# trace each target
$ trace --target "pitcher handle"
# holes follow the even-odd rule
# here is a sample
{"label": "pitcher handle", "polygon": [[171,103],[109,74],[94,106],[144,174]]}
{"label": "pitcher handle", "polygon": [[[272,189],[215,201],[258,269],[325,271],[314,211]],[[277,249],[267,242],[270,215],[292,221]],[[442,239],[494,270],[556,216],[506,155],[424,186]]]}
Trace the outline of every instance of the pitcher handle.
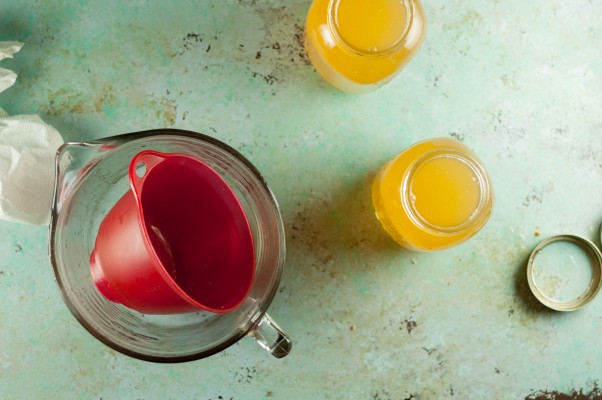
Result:
{"label": "pitcher handle", "polygon": [[289,354],[292,347],[292,342],[289,337],[285,334],[275,321],[267,314],[266,313],[255,327],[255,328],[250,331],[248,335],[254,338],[261,347],[277,358],[282,358]]}

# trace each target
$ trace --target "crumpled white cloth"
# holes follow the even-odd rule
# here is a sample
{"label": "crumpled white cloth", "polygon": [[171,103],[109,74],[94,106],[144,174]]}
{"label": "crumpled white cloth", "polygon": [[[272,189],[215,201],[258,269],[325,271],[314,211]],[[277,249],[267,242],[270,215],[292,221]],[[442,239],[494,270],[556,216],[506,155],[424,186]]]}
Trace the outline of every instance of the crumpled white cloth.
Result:
{"label": "crumpled white cloth", "polygon": [[[63,140],[58,131],[46,123],[37,115],[26,115],[8,116],[5,111],[0,108],[0,219],[17,222],[42,225],[49,223],[54,187],[55,155],[58,148],[63,144]],[[10,56],[19,51],[23,44],[18,42],[0,42],[0,60]],[[0,92],[14,84],[17,75],[6,69],[0,68]]]}
{"label": "crumpled white cloth", "polygon": [[55,161],[55,153],[63,143],[63,139],[57,130],[42,121],[38,115],[27,115],[7,116],[0,108],[0,218],[10,221],[42,225],[49,223],[54,189]]}
{"label": "crumpled white cloth", "polygon": [[[23,45],[23,43],[14,41],[5,41],[0,43],[0,60],[7,58],[12,58],[13,54],[19,51]],[[1,92],[13,85],[16,82],[17,74],[10,70],[4,68],[0,68],[0,92]]]}

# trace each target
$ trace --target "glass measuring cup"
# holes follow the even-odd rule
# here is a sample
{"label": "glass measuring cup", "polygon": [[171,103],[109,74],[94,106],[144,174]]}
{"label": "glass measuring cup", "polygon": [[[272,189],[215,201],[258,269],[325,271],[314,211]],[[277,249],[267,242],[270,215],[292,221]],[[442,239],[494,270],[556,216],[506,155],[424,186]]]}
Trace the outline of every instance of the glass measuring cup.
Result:
{"label": "glass measuring cup", "polygon": [[[50,228],[50,256],[58,284],[65,302],[75,317],[89,332],[106,345],[129,356],[156,362],[179,362],[203,358],[221,351],[247,335],[254,337],[262,347],[278,358],[288,355],[292,345],[290,339],[266,313],[279,284],[285,257],[285,236],[278,205],[271,191],[255,167],[237,151],[211,137],[191,132],[169,129],[161,129],[117,136],[90,142],[73,142],[62,145],[57,154],[56,181]],[[95,287],[91,277],[88,262],[101,221],[115,203],[129,188],[128,167],[133,156],[144,150],[187,154],[202,160],[223,176],[236,194],[246,214],[254,240],[256,263],[255,276],[248,296],[241,306],[231,313],[217,314],[202,311],[190,314],[158,315],[143,314],[107,300]]]}

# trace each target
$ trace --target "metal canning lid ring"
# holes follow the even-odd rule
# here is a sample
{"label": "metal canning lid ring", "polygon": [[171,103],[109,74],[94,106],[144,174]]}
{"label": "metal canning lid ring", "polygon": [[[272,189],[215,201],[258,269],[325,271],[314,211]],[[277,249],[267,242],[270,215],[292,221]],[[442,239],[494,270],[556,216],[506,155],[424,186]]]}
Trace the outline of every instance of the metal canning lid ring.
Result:
{"label": "metal canning lid ring", "polygon": [[[573,235],[560,235],[548,238],[539,243],[531,253],[528,261],[527,270],[527,277],[529,286],[533,294],[541,303],[550,308],[559,311],[571,311],[579,309],[585,306],[597,295],[600,290],[602,282],[602,254],[593,242],[581,237]],[[566,242],[575,245],[587,256],[591,270],[591,278],[586,289],[574,298],[566,301],[560,301],[549,296],[540,288],[536,282],[536,269],[534,265],[537,256],[545,247],[557,242]]]}

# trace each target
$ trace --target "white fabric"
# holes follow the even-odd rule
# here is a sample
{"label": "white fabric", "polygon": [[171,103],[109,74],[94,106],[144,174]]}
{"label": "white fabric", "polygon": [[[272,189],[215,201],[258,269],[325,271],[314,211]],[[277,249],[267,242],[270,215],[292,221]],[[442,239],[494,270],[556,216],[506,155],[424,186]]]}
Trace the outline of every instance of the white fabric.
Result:
{"label": "white fabric", "polygon": [[[7,58],[12,58],[13,54],[19,51],[23,45],[23,43],[14,41],[4,41],[0,43],[0,60]],[[0,92],[1,92],[13,85],[16,82],[17,74],[10,70],[4,68],[0,68]]]}
{"label": "white fabric", "polygon": [[11,221],[35,224],[47,224],[49,220],[54,187],[55,161],[56,150],[64,143],[61,135],[51,126],[45,123],[36,115],[18,115],[16,116],[0,116],[0,218]]}
{"label": "white fabric", "polygon": [[24,44],[24,43],[19,42],[15,41],[4,41],[0,42],[0,60],[1,60],[5,58],[12,58],[12,55],[20,50]]}
{"label": "white fabric", "polygon": [[12,86],[15,82],[17,77],[17,74],[12,71],[8,70],[9,69],[0,68],[0,92],[1,92]]}
{"label": "white fabric", "polygon": [[[0,107],[0,219],[33,224],[47,224],[49,220],[54,187],[55,153],[63,142],[61,135],[51,126],[45,123],[36,115],[26,115],[8,116]],[[18,42],[0,42],[0,59],[11,58],[13,54],[19,51],[23,44]],[[14,72],[0,67],[0,92],[13,85],[17,76]]]}

